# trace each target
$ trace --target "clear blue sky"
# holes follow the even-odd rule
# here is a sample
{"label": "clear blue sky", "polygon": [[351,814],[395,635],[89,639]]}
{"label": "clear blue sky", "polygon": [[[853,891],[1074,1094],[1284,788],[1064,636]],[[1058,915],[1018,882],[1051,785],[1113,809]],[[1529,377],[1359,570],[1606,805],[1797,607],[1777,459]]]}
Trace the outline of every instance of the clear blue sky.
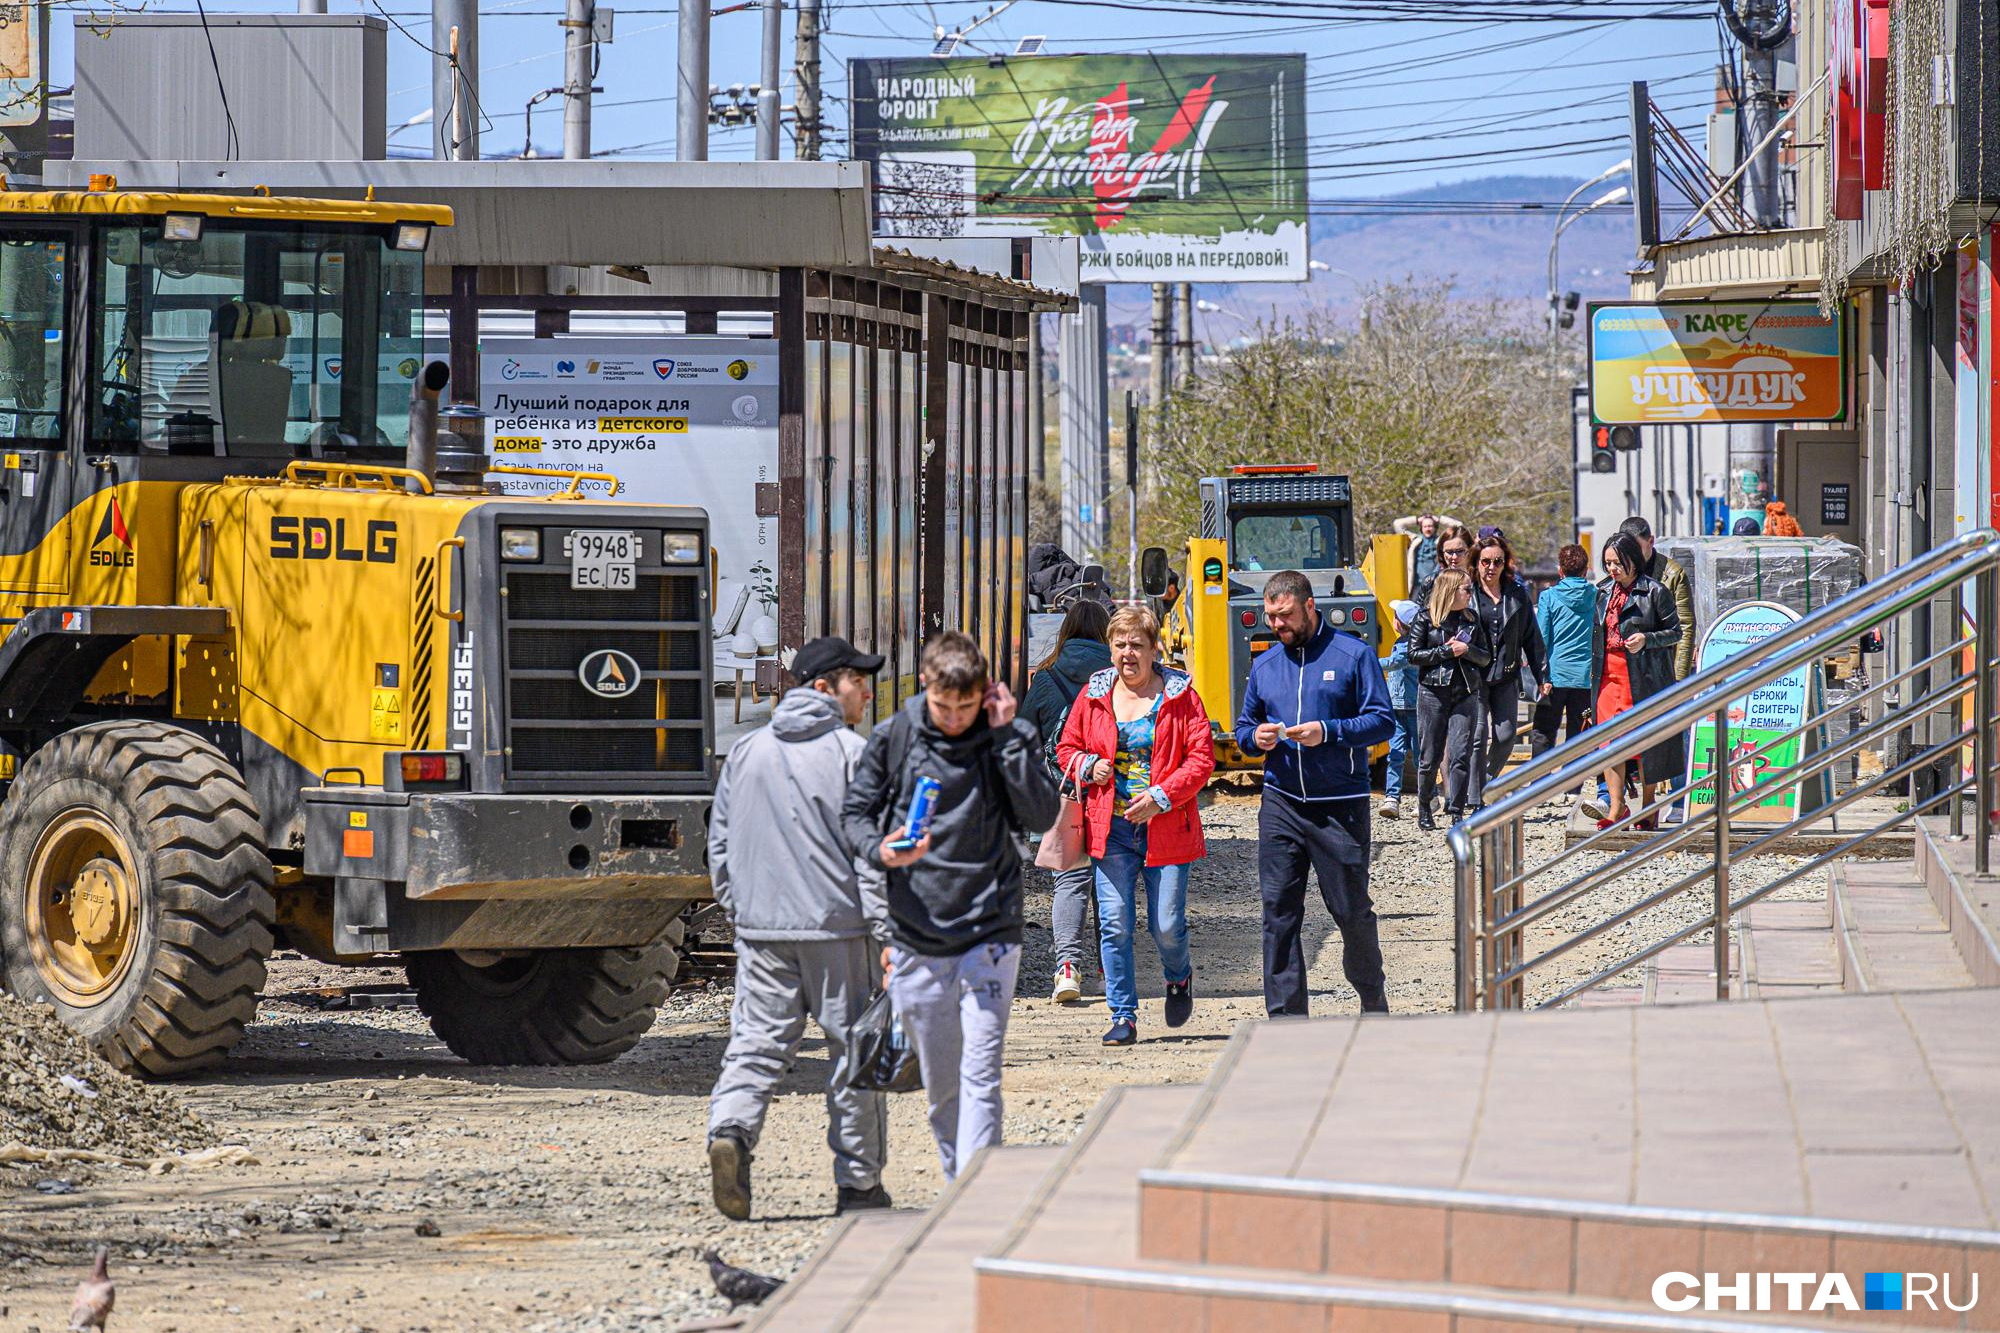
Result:
{"label": "clear blue sky", "polygon": [[[1314,197],[1375,197],[1487,175],[1552,174],[1585,177],[1624,156],[1625,91],[1635,77],[1654,81],[1656,98],[1697,145],[1717,55],[1714,23],[1626,18],[1606,21],[1458,23],[1172,12],[1177,0],[1125,0],[1119,8],[1052,0],[1020,0],[972,37],[977,49],[1011,52],[1020,36],[1044,35],[1050,52],[1181,51],[1300,51],[1309,57],[1310,150]],[[616,1],[616,42],[603,50],[593,141],[596,150],[635,158],[672,157],[676,26],[672,0]],[[561,80],[560,0],[502,0],[481,10],[483,149],[519,152],[526,99]],[[824,82],[833,151],[844,145],[846,60],[861,55],[922,55],[930,49],[934,27],[966,25],[988,6],[920,0],[830,4]],[[408,0],[330,0],[334,12],[389,13],[411,33],[389,32],[389,120],[391,129],[429,106],[429,9]],[[761,17],[748,9],[714,19],[711,80],[719,85],[756,80]],[[71,9],[57,10],[50,76],[59,85],[69,82],[72,63]],[[534,137],[543,151],[560,152],[560,98],[537,108]],[[711,131],[712,157],[750,157],[752,130]],[[207,12],[268,12],[274,5],[213,0]],[[791,14],[787,9],[784,100],[791,101]],[[418,150],[430,141],[421,125],[391,141]],[[152,10],[193,10],[192,0],[170,0]]]}

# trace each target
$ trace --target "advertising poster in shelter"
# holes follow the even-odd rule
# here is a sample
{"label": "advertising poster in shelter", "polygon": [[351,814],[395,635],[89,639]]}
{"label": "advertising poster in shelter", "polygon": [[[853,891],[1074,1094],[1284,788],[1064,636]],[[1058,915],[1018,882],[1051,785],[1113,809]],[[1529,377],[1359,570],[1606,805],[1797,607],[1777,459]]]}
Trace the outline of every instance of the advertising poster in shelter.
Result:
{"label": "advertising poster in shelter", "polygon": [[1588,361],[1592,415],[1599,424],[1650,424],[1838,421],[1846,417],[1846,336],[1841,314],[1823,315],[1814,300],[1771,300],[1735,303],[1697,301],[1654,304],[1591,304],[1588,323]]}
{"label": "advertising poster in shelter", "polygon": [[[756,485],[778,480],[778,352],[775,340],[694,337],[483,340],[481,347],[481,400],[487,419],[489,451],[495,465],[585,470],[617,477],[619,501],[700,506],[707,511],[720,579],[715,605],[718,630],[749,627],[776,608],[777,518],[757,516]],[[496,478],[509,494],[546,495],[567,487],[565,478],[501,474]],[[584,494],[602,499],[610,489],[604,483],[586,482]],[[718,672],[725,672],[731,661],[725,645],[717,651]]]}
{"label": "advertising poster in shelter", "polygon": [[[1760,755],[1758,751],[1804,724],[1808,704],[1809,666],[1804,665],[1730,703],[1726,711],[1728,726],[1728,790],[1742,793],[1799,764],[1804,737],[1794,734]],[[1745,653],[1799,619],[1797,612],[1776,603],[1752,602],[1732,607],[1712,624],[1703,637],[1697,663],[1698,671]],[[1716,733],[1712,718],[1697,722],[1690,751],[1689,816],[1714,804],[1711,776],[1716,762]],[[1732,823],[1786,823],[1796,816],[1799,806],[1799,788],[1796,782],[1779,784],[1750,808],[1731,808]]]}
{"label": "advertising poster in shelter", "polygon": [[1031,234],[1078,235],[1082,282],[1205,282],[1304,281],[1308,275],[1305,59],[1302,55],[1167,55],[862,58],[850,62],[854,157],[874,164],[878,234],[893,238]]}

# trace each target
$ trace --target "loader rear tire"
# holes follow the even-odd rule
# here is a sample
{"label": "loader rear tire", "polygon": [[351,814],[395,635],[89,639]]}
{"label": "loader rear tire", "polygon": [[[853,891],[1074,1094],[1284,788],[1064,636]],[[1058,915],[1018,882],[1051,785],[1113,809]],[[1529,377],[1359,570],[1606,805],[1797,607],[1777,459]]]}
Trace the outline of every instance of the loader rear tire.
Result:
{"label": "loader rear tire", "polygon": [[450,950],[406,954],[406,973],[434,1033],[459,1057],[474,1065],[570,1065],[608,1062],[630,1050],[648,1031],[678,972],[682,924],[678,919],[657,942],[639,947],[532,950],[481,966]]}
{"label": "loader rear tire", "polygon": [[14,995],[53,1005],[61,1022],[89,1038],[111,1063],[129,1072],[158,1077],[187,1074],[219,1063],[254,1018],[273,942],[272,872],[260,818],[236,768],[211,744],[188,730],[157,722],[109,721],[64,732],[25,760],[0,809],[0,978]]}

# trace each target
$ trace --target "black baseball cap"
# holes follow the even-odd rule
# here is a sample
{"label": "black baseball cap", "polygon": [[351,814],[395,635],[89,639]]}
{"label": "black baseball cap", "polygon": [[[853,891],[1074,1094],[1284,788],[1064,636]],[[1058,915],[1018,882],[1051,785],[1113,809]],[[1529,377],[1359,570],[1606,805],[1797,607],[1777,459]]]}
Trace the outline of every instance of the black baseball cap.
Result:
{"label": "black baseball cap", "polygon": [[811,641],[799,650],[793,660],[790,670],[795,679],[806,685],[839,669],[853,669],[872,676],[886,663],[882,655],[862,653],[843,637],[826,636]]}

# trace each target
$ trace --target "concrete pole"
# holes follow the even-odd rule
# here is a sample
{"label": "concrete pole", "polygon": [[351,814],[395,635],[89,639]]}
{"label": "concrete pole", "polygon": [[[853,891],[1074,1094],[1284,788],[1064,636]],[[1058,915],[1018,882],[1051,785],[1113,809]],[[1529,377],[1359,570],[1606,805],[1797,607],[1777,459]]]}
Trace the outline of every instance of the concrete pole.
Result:
{"label": "concrete pole", "polygon": [[776,161],[779,157],[781,122],[780,99],[780,66],[783,19],[783,0],[762,0],[763,26],[759,87],[756,106],[756,159],[763,161]]}
{"label": "concrete pole", "polygon": [[592,74],[595,52],[592,36],[595,0],[566,0],[566,15],[562,23],[564,31],[564,159],[586,160],[590,157]]}
{"label": "concrete pole", "polygon": [[[432,46],[437,53],[433,59],[433,155],[439,159],[476,160],[480,157],[478,103],[478,20],[476,0],[433,0]],[[452,66],[453,30],[456,29],[457,69]],[[455,121],[463,128],[454,132]]]}
{"label": "concrete pole", "polygon": [[1027,355],[1028,359],[1026,417],[1030,452],[1032,481],[1046,483],[1046,435],[1041,331],[1042,315],[1031,311],[1028,320]]}
{"label": "concrete pole", "polygon": [[704,161],[708,159],[708,143],[710,0],[684,0],[679,9],[676,150],[677,160]]}
{"label": "concrete pole", "polygon": [[1193,379],[1195,372],[1195,342],[1192,316],[1193,312],[1192,284],[1187,282],[1175,284],[1175,346],[1177,354],[1175,372],[1175,383],[1185,385]]}
{"label": "concrete pole", "polygon": [[819,113],[820,67],[820,0],[798,0],[795,41],[795,139],[797,160],[818,160],[822,154]]}
{"label": "concrete pole", "polygon": [[1156,422],[1164,408],[1171,385],[1170,363],[1173,353],[1173,315],[1170,283],[1153,283],[1152,288],[1152,313],[1149,403]]}
{"label": "concrete pole", "polygon": [[1109,485],[1108,385],[1105,349],[1106,329],[1105,287],[1094,284],[1083,286],[1078,312],[1060,316],[1061,339],[1060,396],[1062,543],[1065,550],[1080,560],[1095,559],[1105,548],[1106,530],[1103,508]]}
{"label": "concrete pole", "polygon": [[[1746,50],[1743,57],[1746,98],[1743,143],[1747,147],[1763,142],[1776,124],[1778,113],[1776,85],[1776,51]],[[1777,227],[1782,225],[1777,145],[1774,140],[1751,160],[1745,172],[1745,205],[1753,220],[1759,227]]]}

